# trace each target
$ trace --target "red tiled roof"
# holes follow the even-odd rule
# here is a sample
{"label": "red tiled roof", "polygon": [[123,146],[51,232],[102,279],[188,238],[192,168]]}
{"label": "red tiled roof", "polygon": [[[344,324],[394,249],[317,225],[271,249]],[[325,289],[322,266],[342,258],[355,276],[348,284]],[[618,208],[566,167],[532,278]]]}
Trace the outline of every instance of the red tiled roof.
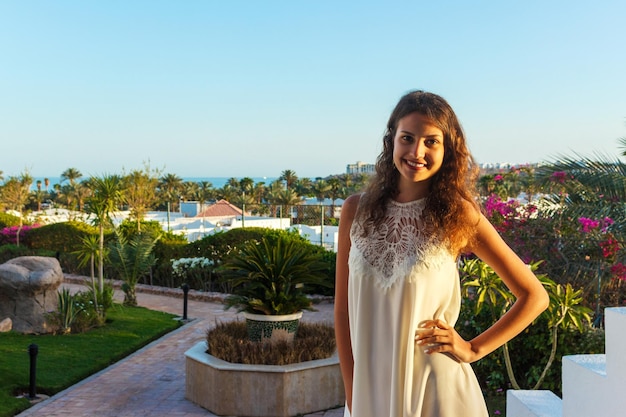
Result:
{"label": "red tiled roof", "polygon": [[196,215],[196,217],[222,217],[242,215],[242,210],[223,199],[218,201],[214,204],[205,208],[202,212]]}

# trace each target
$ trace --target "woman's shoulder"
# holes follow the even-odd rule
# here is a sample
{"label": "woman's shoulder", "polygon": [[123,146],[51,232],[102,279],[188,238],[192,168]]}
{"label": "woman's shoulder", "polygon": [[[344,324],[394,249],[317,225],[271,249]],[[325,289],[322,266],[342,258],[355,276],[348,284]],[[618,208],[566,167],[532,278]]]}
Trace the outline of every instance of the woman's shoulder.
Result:
{"label": "woman's shoulder", "polygon": [[358,207],[358,205],[360,201],[363,194],[364,193],[360,193],[356,194],[353,194],[346,198],[343,204],[344,207]]}
{"label": "woman's shoulder", "polygon": [[341,215],[344,219],[348,218],[353,219],[355,216],[359,206],[361,200],[362,194],[355,194],[351,195],[347,198],[345,200],[342,206],[342,210]]}
{"label": "woman's shoulder", "polygon": [[482,215],[481,209],[477,202],[467,200],[463,199],[462,202],[463,210],[466,212],[468,220],[473,224],[476,225],[480,222]]}

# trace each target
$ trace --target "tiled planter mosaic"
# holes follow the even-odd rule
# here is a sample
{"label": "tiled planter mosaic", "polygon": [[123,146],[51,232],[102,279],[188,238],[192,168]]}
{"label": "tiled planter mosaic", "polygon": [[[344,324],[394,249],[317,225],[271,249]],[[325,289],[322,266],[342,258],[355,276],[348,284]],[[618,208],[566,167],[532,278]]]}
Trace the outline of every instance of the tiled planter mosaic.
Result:
{"label": "tiled planter mosaic", "polygon": [[249,340],[256,342],[264,342],[275,343],[279,341],[283,341],[292,342],[297,331],[302,312],[289,315],[260,315],[243,312],[246,322]]}
{"label": "tiled planter mosaic", "polygon": [[337,354],[330,358],[283,366],[265,365],[247,365],[225,362],[206,353],[207,347],[205,342],[200,342],[186,352],[186,398],[213,413],[222,416],[275,417],[291,417],[343,406],[345,401],[344,389]]}

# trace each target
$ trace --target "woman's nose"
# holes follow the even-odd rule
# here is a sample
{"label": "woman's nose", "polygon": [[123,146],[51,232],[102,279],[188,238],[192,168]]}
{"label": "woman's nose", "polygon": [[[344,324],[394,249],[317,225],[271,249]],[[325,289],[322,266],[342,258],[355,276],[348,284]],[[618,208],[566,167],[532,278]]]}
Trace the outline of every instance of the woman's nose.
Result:
{"label": "woman's nose", "polygon": [[423,158],[425,155],[425,144],[423,141],[419,140],[415,142],[413,153],[416,158]]}

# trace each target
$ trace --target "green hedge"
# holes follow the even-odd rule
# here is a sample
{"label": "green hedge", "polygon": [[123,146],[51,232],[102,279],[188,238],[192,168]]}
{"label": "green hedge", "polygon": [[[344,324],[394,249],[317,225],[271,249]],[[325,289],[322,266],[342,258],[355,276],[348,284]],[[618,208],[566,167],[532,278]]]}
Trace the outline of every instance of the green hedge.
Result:
{"label": "green hedge", "polygon": [[[79,268],[77,256],[72,253],[82,249],[82,239],[89,235],[99,236],[99,232],[97,228],[83,222],[75,221],[68,221],[46,225],[36,228],[31,229],[26,236],[25,240],[27,245],[34,250],[46,250],[54,252],[59,261],[64,272],[89,275],[89,271],[85,268]],[[112,234],[109,230],[105,234],[105,240],[109,238]]]}

